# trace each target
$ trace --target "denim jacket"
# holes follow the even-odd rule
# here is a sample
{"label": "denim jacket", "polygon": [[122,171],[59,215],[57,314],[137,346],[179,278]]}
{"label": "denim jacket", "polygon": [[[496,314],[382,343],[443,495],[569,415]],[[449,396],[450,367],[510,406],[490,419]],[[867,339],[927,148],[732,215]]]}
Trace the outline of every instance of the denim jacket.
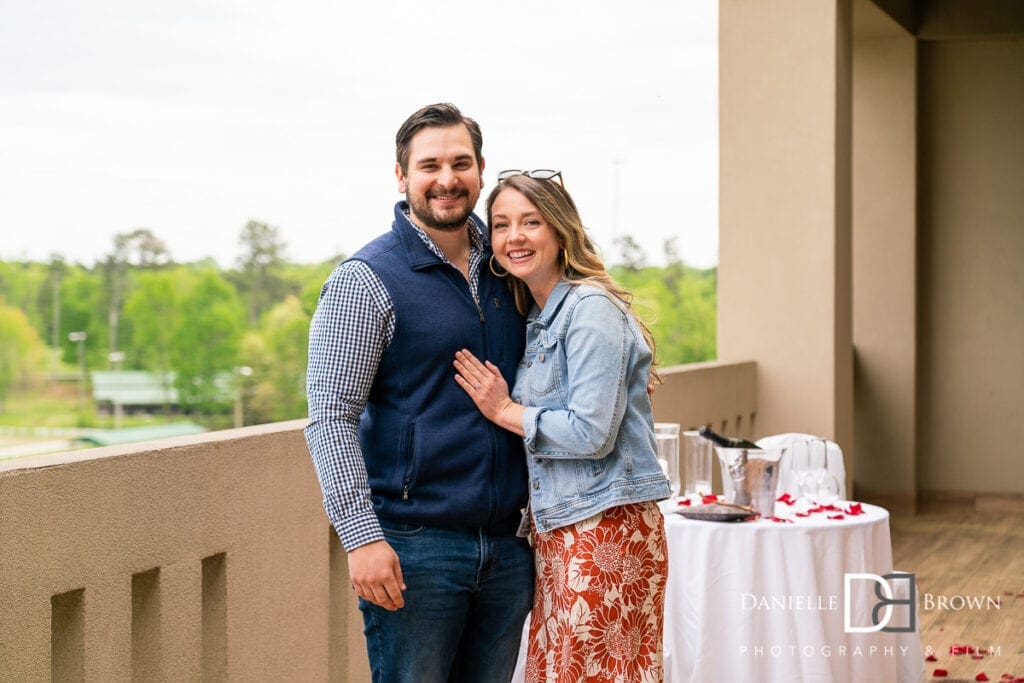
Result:
{"label": "denim jacket", "polygon": [[522,421],[530,482],[531,506],[535,527],[542,532],[573,524],[613,506],[666,498],[670,495],[669,483],[657,460],[652,410],[647,388],[652,355],[635,320],[620,308],[605,291],[595,285],[558,282],[541,312],[534,307],[527,319],[527,348],[518,369],[512,399],[526,406]]}

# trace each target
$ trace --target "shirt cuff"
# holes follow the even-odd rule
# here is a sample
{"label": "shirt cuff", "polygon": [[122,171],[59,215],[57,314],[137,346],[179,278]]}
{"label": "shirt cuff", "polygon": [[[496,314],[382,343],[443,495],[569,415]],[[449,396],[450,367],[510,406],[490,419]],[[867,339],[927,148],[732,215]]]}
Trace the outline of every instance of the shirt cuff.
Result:
{"label": "shirt cuff", "polygon": [[359,547],[377,541],[386,540],[375,512],[370,511],[354,516],[349,516],[339,521],[332,523],[346,552],[350,552]]}

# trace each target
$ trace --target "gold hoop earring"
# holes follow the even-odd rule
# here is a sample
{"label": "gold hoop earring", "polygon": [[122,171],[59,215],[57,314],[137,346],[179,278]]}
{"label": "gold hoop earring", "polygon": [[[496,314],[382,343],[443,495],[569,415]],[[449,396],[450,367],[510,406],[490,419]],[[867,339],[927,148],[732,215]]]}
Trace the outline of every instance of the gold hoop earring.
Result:
{"label": "gold hoop earring", "polygon": [[489,266],[492,273],[496,276],[502,278],[508,276],[508,271],[500,272],[495,268],[495,256],[493,253],[489,260]]}
{"label": "gold hoop earring", "polygon": [[562,252],[563,268],[566,274],[570,274],[569,261],[567,251],[563,249]]}

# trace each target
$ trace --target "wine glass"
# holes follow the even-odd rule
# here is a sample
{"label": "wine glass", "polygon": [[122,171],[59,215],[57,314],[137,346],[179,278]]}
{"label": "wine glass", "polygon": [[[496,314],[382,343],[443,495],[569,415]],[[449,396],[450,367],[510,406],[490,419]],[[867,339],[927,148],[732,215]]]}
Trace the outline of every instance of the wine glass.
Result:
{"label": "wine glass", "polygon": [[828,441],[824,439],[820,441],[822,454],[821,459],[822,466],[818,472],[816,479],[817,497],[819,504],[826,505],[834,504],[839,499],[840,487],[838,479],[828,468]]}
{"label": "wine glass", "polygon": [[792,457],[792,479],[796,494],[800,497],[812,500],[817,497],[817,480],[812,471],[810,455],[812,442],[808,440],[793,441],[791,449]]}

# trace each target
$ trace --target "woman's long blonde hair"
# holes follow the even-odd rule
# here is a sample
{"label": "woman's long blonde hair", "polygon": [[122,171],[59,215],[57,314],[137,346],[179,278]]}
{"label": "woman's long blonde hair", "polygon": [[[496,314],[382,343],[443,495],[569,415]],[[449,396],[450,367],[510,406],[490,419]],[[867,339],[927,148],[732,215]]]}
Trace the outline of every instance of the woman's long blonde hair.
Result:
{"label": "woman's long blonde hair", "polygon": [[[608,273],[583,225],[576,204],[561,183],[554,179],[536,179],[523,174],[500,179],[486,200],[486,211],[488,226],[492,225],[492,206],[498,195],[504,190],[511,189],[519,192],[534,205],[555,232],[563,249],[562,259],[563,279],[571,283],[585,283],[597,286],[606,291],[614,302],[636,321],[653,356],[655,352],[655,342],[649,327],[635,312],[632,307],[633,296],[629,291],[618,285]],[[528,287],[521,281],[512,276],[510,283],[517,308],[521,314],[526,315],[534,302]],[[658,378],[652,361],[651,373],[653,380]]]}

